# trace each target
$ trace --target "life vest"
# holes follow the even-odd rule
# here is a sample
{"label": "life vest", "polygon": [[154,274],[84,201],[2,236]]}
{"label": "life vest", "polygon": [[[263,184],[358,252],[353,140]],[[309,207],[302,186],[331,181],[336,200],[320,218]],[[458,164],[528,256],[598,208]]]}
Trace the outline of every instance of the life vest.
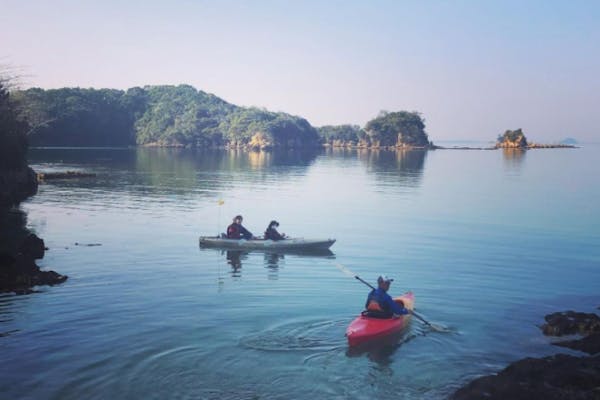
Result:
{"label": "life vest", "polygon": [[239,239],[240,237],[240,230],[238,225],[236,224],[232,224],[228,226],[227,231],[227,237],[230,239]]}
{"label": "life vest", "polygon": [[367,310],[370,311],[383,311],[383,310],[377,301],[372,299],[373,300],[370,300],[367,306]]}

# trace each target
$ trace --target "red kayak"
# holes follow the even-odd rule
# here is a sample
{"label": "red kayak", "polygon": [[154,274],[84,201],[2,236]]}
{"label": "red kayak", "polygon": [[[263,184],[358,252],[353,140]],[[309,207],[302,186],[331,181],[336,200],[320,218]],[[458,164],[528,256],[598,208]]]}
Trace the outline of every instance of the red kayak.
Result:
{"label": "red kayak", "polygon": [[[369,341],[380,339],[402,330],[407,325],[410,320],[411,314],[407,314],[397,318],[389,318],[385,319],[369,317],[362,315],[353,320],[346,330],[346,335],[349,346],[356,346]],[[412,292],[408,292],[398,297],[393,300],[400,303],[409,310],[413,310],[414,306],[414,296]]]}

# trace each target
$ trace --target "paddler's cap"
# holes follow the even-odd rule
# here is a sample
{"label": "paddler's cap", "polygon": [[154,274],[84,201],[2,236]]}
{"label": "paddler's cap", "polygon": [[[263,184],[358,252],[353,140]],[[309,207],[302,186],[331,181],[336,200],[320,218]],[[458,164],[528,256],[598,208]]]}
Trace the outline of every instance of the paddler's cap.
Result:
{"label": "paddler's cap", "polygon": [[379,276],[377,280],[378,283],[386,283],[393,282],[393,279],[389,278],[387,275],[383,275],[383,274]]}

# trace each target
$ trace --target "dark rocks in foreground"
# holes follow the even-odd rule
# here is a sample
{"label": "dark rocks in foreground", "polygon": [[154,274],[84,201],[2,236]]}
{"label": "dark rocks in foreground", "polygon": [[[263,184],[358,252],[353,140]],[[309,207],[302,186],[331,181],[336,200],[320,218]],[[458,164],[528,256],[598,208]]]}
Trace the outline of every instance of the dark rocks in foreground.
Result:
{"label": "dark rocks in foreground", "polygon": [[18,169],[0,171],[0,207],[8,208],[19,203],[29,197],[37,193],[38,187],[38,183],[35,172],[29,167],[25,167]]}
{"label": "dark rocks in foreground", "polygon": [[40,285],[52,285],[62,283],[67,280],[68,276],[59,274],[54,271],[41,271],[34,260],[43,258],[46,249],[43,240],[39,238],[34,234],[30,234],[21,242],[15,255],[6,252],[0,253],[0,292],[14,292],[18,294],[24,294],[32,292],[32,287]]}
{"label": "dark rocks in foreground", "polygon": [[529,400],[534,399],[557,400],[575,399],[582,400],[600,399],[600,357],[578,357],[561,354],[539,359],[527,358],[517,361],[495,375],[478,378],[454,393],[451,399],[456,400],[486,399],[491,400]]}
{"label": "dark rocks in foreground", "polygon": [[541,329],[545,335],[558,336],[577,334],[585,335],[593,333],[600,333],[600,318],[597,314],[571,311],[566,311],[564,312],[557,312],[545,316],[546,324],[542,325]]}
{"label": "dark rocks in foreground", "polygon": [[561,341],[553,343],[555,345],[585,352],[594,356],[577,357],[563,354],[538,359],[526,358],[515,362],[497,374],[478,378],[457,391],[451,396],[451,400],[500,399],[526,400],[533,399],[559,400],[566,399],[585,400],[589,399],[600,400],[600,356],[596,356],[600,351],[600,319],[596,314],[571,311],[552,313],[545,317],[546,323],[540,327],[544,334],[553,336],[572,335],[587,335],[579,339]]}
{"label": "dark rocks in foreground", "polygon": [[584,352],[593,355],[600,353],[600,333],[595,333],[587,336],[581,339],[556,342],[553,343],[554,345]]}

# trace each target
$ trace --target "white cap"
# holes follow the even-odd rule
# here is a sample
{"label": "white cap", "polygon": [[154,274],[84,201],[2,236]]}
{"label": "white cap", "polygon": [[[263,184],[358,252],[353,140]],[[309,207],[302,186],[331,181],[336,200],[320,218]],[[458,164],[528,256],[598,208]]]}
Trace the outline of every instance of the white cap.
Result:
{"label": "white cap", "polygon": [[389,282],[393,282],[393,279],[389,278],[387,275],[383,274],[380,274],[377,280],[378,283]]}

